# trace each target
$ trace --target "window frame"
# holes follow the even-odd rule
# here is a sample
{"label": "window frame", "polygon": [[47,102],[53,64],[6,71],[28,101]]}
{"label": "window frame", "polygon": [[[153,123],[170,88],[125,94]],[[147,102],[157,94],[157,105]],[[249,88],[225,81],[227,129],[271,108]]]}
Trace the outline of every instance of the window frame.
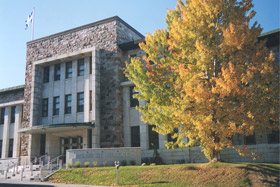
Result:
{"label": "window frame", "polygon": [[17,106],[12,106],[11,108],[11,112],[10,123],[15,123],[16,107]]}
{"label": "window frame", "polygon": [[69,79],[72,78],[73,74],[73,68],[72,61],[68,61],[67,63],[66,61],[65,70],[65,79]]}
{"label": "window frame", "polygon": [[48,105],[49,101],[48,103],[48,98],[43,98],[42,103],[42,117],[48,117]]}
{"label": "window frame", "polygon": [[11,138],[9,140],[8,155],[8,158],[12,158],[13,156],[13,152],[14,140],[15,139]]}
{"label": "window frame", "polygon": [[53,116],[55,116],[59,115],[60,103],[60,97],[58,96],[54,97],[53,98]]}
{"label": "window frame", "polygon": [[131,147],[141,147],[140,138],[140,126],[131,126],[130,131],[131,129]]}
{"label": "window frame", "polygon": [[3,125],[5,122],[5,112],[6,108],[4,107],[5,108],[1,108],[0,113],[0,125]]}
{"label": "window frame", "polygon": [[[156,126],[152,125],[148,125],[148,136],[149,140],[148,141],[149,145],[149,149],[159,149],[159,134],[151,129]],[[153,144],[154,146],[151,145]]]}
{"label": "window frame", "polygon": [[47,66],[43,68],[43,83],[48,83],[49,82],[50,74],[50,66]]}
{"label": "window frame", "polygon": [[61,65],[59,64],[55,64],[54,67],[54,81],[58,81],[62,78],[60,78],[61,74]]}
{"label": "window frame", "polygon": [[[84,112],[84,92],[80,92],[78,93],[77,94],[77,112]],[[81,101],[82,103],[83,104],[80,103]]]}
{"label": "window frame", "polygon": [[139,102],[137,98],[133,98],[133,95],[138,94],[140,93],[134,90],[135,86],[130,86],[130,107],[134,107],[139,106]]}
{"label": "window frame", "polygon": [[85,63],[84,58],[80,58],[82,59],[78,59],[77,64],[77,76],[84,76],[85,72]]}
{"label": "window frame", "polygon": [[[72,112],[72,95],[71,94],[67,94],[66,96],[65,94],[65,105],[64,110],[65,108],[65,114],[71,114]],[[69,99],[70,97],[70,101]]]}

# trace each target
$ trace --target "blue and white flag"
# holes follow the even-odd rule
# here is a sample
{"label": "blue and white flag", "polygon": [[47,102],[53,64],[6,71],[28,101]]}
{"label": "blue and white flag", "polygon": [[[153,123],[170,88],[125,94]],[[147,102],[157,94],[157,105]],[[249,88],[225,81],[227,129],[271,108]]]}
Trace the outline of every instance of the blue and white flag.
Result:
{"label": "blue and white flag", "polygon": [[25,22],[26,25],[25,30],[26,30],[33,21],[34,11],[34,9],[28,17],[26,21]]}

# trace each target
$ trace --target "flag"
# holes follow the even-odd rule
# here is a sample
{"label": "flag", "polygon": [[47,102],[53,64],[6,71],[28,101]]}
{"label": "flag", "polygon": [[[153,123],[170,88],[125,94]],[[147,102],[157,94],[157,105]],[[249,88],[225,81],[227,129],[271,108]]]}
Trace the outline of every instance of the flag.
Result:
{"label": "flag", "polygon": [[26,24],[25,30],[29,27],[30,23],[34,22],[33,21],[34,11],[34,9],[29,16],[28,16],[26,21],[25,22],[25,26]]}

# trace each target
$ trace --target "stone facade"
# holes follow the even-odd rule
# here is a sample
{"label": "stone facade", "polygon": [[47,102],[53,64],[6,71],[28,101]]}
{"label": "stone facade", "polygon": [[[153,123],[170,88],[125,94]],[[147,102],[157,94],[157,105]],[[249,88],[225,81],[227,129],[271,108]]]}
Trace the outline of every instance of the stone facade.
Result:
{"label": "stone facade", "polygon": [[4,89],[0,90],[0,104],[5,103],[12,102],[16,101],[23,100],[24,92],[24,85],[19,86],[6,89]]}

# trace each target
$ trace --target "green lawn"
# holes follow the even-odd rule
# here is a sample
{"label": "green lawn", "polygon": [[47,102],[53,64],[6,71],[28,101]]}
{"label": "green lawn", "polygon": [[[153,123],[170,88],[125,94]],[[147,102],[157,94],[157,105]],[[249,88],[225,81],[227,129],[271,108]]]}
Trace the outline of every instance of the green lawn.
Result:
{"label": "green lawn", "polygon": [[[149,166],[121,166],[119,170],[119,185],[122,186],[196,186],[272,186],[279,186],[280,170],[280,164],[270,164],[236,163],[237,164],[229,163],[217,163],[215,164],[191,164],[171,165]],[[76,184],[109,185],[107,186],[116,185],[116,169],[113,167],[99,167],[95,168],[87,168],[65,169],[61,170],[48,179],[51,182],[56,182]]]}

